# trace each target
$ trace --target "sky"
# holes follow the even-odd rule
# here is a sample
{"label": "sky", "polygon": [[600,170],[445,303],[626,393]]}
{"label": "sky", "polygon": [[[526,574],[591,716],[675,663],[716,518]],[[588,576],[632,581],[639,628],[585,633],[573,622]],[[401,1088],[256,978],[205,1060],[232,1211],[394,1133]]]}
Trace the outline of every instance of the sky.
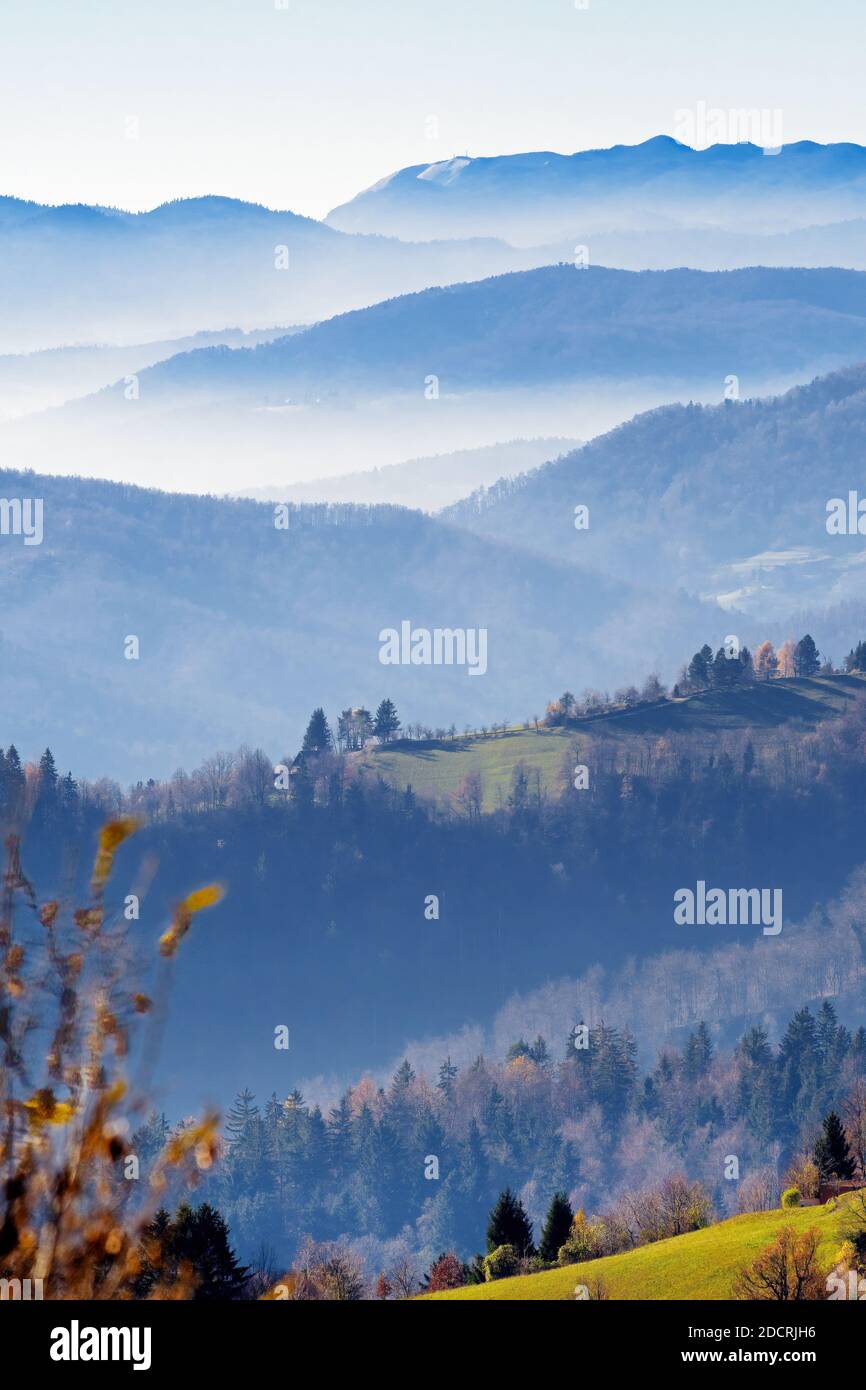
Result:
{"label": "sky", "polygon": [[677,111],[698,106],[781,110],[785,140],[866,140],[866,108],[860,98],[866,15],[862,0],[727,0],[483,0],[87,0],[0,0],[0,193],[50,202],[91,202],[139,210],[178,197],[220,193],[318,217],[395,169],[463,154],[486,155],[542,148],[565,153],[677,133]]}

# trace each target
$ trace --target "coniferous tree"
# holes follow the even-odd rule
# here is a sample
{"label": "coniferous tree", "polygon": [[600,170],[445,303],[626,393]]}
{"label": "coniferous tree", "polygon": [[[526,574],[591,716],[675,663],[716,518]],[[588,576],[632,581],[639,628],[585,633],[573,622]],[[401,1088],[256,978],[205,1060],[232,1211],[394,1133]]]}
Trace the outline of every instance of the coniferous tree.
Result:
{"label": "coniferous tree", "polygon": [[454,1085],[458,1074],[458,1068],[452,1064],[449,1056],[440,1066],[437,1088],[443,1092],[449,1101],[453,1098]]}
{"label": "coniferous tree", "polygon": [[841,1119],[835,1111],[830,1111],[824,1118],[821,1134],[815,1146],[814,1159],[822,1180],[835,1179],[848,1180],[854,1177],[856,1165],[850,1150]]}
{"label": "coniferous tree", "polygon": [[6,771],[7,785],[19,792],[24,790],[25,782],[25,776],[18,751],[13,743],[9,748],[6,755]]}
{"label": "coniferous tree", "polygon": [[50,748],[46,748],[40,760],[39,767],[39,777],[40,795],[51,796],[56,794],[58,775],[54,758]]}
{"label": "coniferous tree", "polygon": [[845,667],[846,671],[866,672],[866,642],[861,640],[857,644],[848,654],[845,659]]}
{"label": "coniferous tree", "polygon": [[6,771],[7,805],[13,810],[17,804],[18,799],[25,787],[26,780],[17,749],[14,744],[9,744],[6,756]]}
{"label": "coniferous tree", "polygon": [[59,801],[58,792],[58,775],[54,758],[49,747],[45,749],[39,764],[39,775],[34,813],[34,823],[38,826],[44,827],[53,823],[57,814]]}
{"label": "coniferous tree", "polygon": [[684,1069],[686,1077],[692,1081],[705,1074],[710,1064],[712,1057],[712,1045],[708,1028],[702,1021],[690,1037],[686,1046],[684,1057]]}
{"label": "coniferous tree", "polygon": [[250,1123],[259,1116],[259,1109],[255,1102],[255,1095],[246,1087],[238,1095],[230,1108],[226,1123],[226,1131],[231,1141],[236,1141],[243,1138],[248,1132]]}
{"label": "coniferous tree", "polygon": [[818,672],[820,665],[819,654],[815,643],[811,635],[807,634],[796,644],[794,655],[795,674],[799,676],[812,676]]}
{"label": "coniferous tree", "polygon": [[692,658],[689,664],[687,674],[690,685],[700,688],[706,688],[710,683],[713,660],[712,648],[705,644]]}
{"label": "coniferous tree", "polygon": [[386,698],[382,700],[377,709],[372,733],[384,743],[390,742],[400,730],[400,723],[395,706],[391,700]]}
{"label": "coniferous tree", "polygon": [[501,1193],[490,1214],[486,1233],[488,1252],[492,1252],[502,1245],[512,1245],[522,1257],[535,1254],[532,1238],[532,1227],[520,1199],[507,1187]]}
{"label": "coniferous tree", "polygon": [[391,1090],[392,1096],[402,1096],[406,1091],[415,1079],[415,1074],[408,1060],[404,1058],[391,1080]]}
{"label": "coniferous tree", "polygon": [[330,1161],[338,1183],[345,1182],[351,1167],[353,1146],[351,1092],[347,1090],[341,1098],[338,1105],[329,1112],[327,1124],[327,1142]]}
{"label": "coniferous tree", "polygon": [[146,1297],[158,1279],[170,1282],[178,1277],[183,1266],[191,1267],[195,1284],[193,1295],[195,1301],[229,1300],[240,1296],[247,1281],[248,1270],[240,1265],[230,1245],[228,1228],[220,1212],[207,1202],[195,1208],[184,1203],[171,1220],[165,1210],[159,1211],[145,1232],[143,1269],[136,1282],[136,1297]]}
{"label": "coniferous tree", "polygon": [[316,707],[311,716],[303,740],[301,752],[301,758],[329,752],[333,749],[333,737],[323,707]]}
{"label": "coniferous tree", "polygon": [[559,1251],[569,1236],[574,1215],[566,1193],[557,1191],[552,1197],[544,1223],[539,1248],[540,1257],[547,1263],[555,1263]]}

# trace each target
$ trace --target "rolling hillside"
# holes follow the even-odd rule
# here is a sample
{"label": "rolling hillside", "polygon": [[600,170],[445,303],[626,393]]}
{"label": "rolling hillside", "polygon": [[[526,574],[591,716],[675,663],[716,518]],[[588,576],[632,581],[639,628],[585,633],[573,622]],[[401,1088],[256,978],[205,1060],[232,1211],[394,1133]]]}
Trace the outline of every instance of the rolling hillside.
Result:
{"label": "rolling hillside", "polygon": [[291,484],[274,484],[243,490],[239,495],[261,501],[321,502],[399,505],[434,512],[465,496],[477,487],[488,486],[506,476],[514,476],[579,447],[577,439],[554,438],[520,439],[420,458],[359,472]]}
{"label": "rolling hillside", "polygon": [[[444,515],[481,535],[507,537],[510,544],[591,563],[623,579],[665,573],[671,583],[694,593],[714,594],[724,606],[780,621],[799,608],[817,609],[863,596],[862,534],[827,534],[828,503],[862,487],[862,440],[866,422],[866,366],[848,367],[769,399],[730,400],[714,406],[673,405],[645,413],[560,460],[454,505]],[[589,508],[589,528],[575,531],[574,506],[578,502]]]}
{"label": "rolling hillside", "polygon": [[[95,394],[2,426],[0,449],[21,467],[114,476],[181,489],[238,491],[278,479],[287,484],[488,444],[493,439],[562,435],[585,440],[667,402],[721,401],[733,376],[743,397],[774,394],[827,372],[866,360],[866,273],[834,269],[793,270],[756,268],[722,273],[685,270],[635,272],[560,264],[406,294],[328,319],[298,333],[250,348],[214,347],[178,354]],[[669,413],[636,463],[657,477],[675,472],[683,432]],[[656,497],[650,531],[695,494],[684,478],[669,496]],[[571,496],[550,530],[549,543],[568,553],[575,501]],[[712,530],[724,524],[723,502],[709,479],[704,501]],[[645,493],[641,485],[611,500],[626,523]],[[685,556],[699,545],[695,527],[683,537],[668,530],[667,543]],[[639,559],[658,550],[644,538],[643,547],[619,546]],[[587,458],[586,478],[592,481],[594,453]],[[750,531],[769,529],[752,516]],[[704,451],[714,439],[701,430]]]}
{"label": "rolling hillside", "polygon": [[575,760],[570,755],[576,743],[583,762],[591,762],[594,748],[602,742],[619,744],[625,756],[636,739],[661,737],[670,733],[691,733],[712,742],[727,732],[748,730],[755,743],[789,725],[808,728],[843,711],[866,694],[866,679],[856,675],[756,683],[738,691],[712,691],[679,700],[588,718],[574,728],[526,729],[521,725],[509,727],[505,732],[465,735],[424,742],[401,741],[398,745],[372,748],[353,757],[362,766],[400,788],[410,784],[417,794],[452,799],[468,773],[478,771],[483,778],[484,810],[491,811],[503,803],[509,792],[515,768],[521,764],[532,777],[537,773],[546,792],[557,796],[562,789],[564,774]]}
{"label": "rolling hillside", "polygon": [[[745,379],[789,372],[813,373],[866,357],[866,274],[857,271],[753,269],[722,273],[685,270],[634,272],[559,264],[401,296],[318,323],[303,333],[245,350],[214,348],[179,355],[142,373],[141,407],[231,396],[278,405],[306,390],[325,396],[358,391],[421,392],[428,374],[436,375],[443,393],[534,385],[566,380],[649,378],[677,382],[714,378],[721,396],[726,375],[736,369]],[[123,391],[115,386],[109,396],[123,408]]]}
{"label": "rolling hillside", "polygon": [[[393,697],[404,719],[449,724],[498,719],[543,699],[548,687],[634,677],[635,664],[623,634],[640,633],[642,662],[663,662],[673,657],[672,614],[678,641],[721,630],[722,617],[708,606],[640,591],[554,561],[529,556],[517,567],[509,546],[485,541],[423,514],[398,508],[297,507],[278,530],[274,507],[259,502],[159,493],[106,482],[0,472],[0,496],[44,501],[44,542],[30,547],[17,535],[5,536],[0,554],[4,601],[0,695],[8,729],[26,757],[40,754],[46,725],[56,729],[57,757],[82,775],[157,776],[244,739],[268,749],[274,758],[297,751],[311,709],[320,704],[331,711]],[[480,679],[469,679],[466,666],[382,664],[379,633],[406,620],[432,630],[443,626],[488,630],[488,669]],[[140,638],[140,659],[124,658],[124,639],[131,634]]]}
{"label": "rolling hillside", "polygon": [[548,252],[520,252],[495,239],[408,245],[392,239],[346,235],[316,220],[225,197],[207,196],[173,201],[141,213],[84,205],[48,206],[0,197],[0,295],[4,304],[0,351],[17,353],[77,343],[139,342],[223,329],[230,323],[251,329],[274,323],[309,322],[395,294],[548,262]]}
{"label": "rolling hillside", "polygon": [[591,1291],[600,1280],[609,1299],[651,1301],[659,1300],[710,1301],[729,1300],[734,1276],[776,1238],[784,1225],[791,1225],[799,1234],[814,1225],[821,1232],[820,1258],[829,1268],[841,1244],[842,1207],[829,1203],[825,1206],[763,1212],[735,1217],[700,1230],[601,1259],[533,1275],[522,1276],[425,1296],[425,1300],[546,1301],[574,1300],[576,1285],[586,1285]]}

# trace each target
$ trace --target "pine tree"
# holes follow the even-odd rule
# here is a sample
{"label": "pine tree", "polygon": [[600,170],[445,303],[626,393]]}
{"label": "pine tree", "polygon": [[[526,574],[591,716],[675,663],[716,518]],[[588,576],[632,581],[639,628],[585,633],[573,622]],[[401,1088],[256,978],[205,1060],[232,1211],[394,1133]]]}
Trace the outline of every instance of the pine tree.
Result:
{"label": "pine tree", "polygon": [[490,1214],[486,1233],[488,1252],[492,1252],[502,1245],[512,1245],[521,1256],[529,1256],[535,1253],[532,1237],[532,1228],[520,1199],[507,1187],[500,1195]]}
{"label": "pine tree", "polygon": [[540,1257],[548,1264],[556,1261],[559,1250],[569,1236],[574,1214],[565,1192],[555,1192],[550,1203],[542,1232],[539,1250]]}
{"label": "pine tree", "polygon": [[301,752],[301,758],[329,752],[333,747],[333,738],[323,707],[316,707],[311,716],[303,740]]}
{"label": "pine tree", "polygon": [[79,803],[79,786],[72,776],[71,772],[68,772],[59,784],[59,795],[61,805],[65,813],[73,813],[77,810]]}
{"label": "pine tree", "polygon": [[705,1023],[701,1022],[696,1031],[689,1037],[684,1056],[684,1069],[687,1079],[694,1081],[706,1073],[712,1058],[712,1045],[708,1028]]}
{"label": "pine tree", "polygon": [[[164,1210],[159,1212],[145,1233],[145,1252],[144,1267],[136,1292],[138,1297],[144,1297],[158,1278],[170,1283],[178,1277],[184,1264],[192,1268],[195,1284],[193,1296],[194,1301],[220,1301],[240,1297],[247,1280],[248,1270],[240,1265],[230,1245],[228,1228],[220,1212],[207,1202],[196,1208],[183,1204],[172,1221]],[[158,1250],[159,1275],[154,1267],[154,1250]]]}
{"label": "pine tree", "polygon": [[39,775],[34,815],[34,823],[44,825],[53,822],[58,808],[58,775],[54,758],[49,747],[45,749],[39,764]]}
{"label": "pine tree", "polygon": [[49,747],[45,749],[39,764],[39,771],[40,791],[46,794],[54,793],[57,787],[58,775],[54,758]]}
{"label": "pine tree", "polygon": [[351,1090],[342,1096],[338,1105],[329,1112],[327,1124],[327,1143],[330,1163],[333,1169],[337,1185],[342,1185],[350,1170],[353,1150],[353,1121],[351,1103]]}
{"label": "pine tree", "polygon": [[811,635],[807,634],[796,644],[794,656],[795,672],[797,676],[812,676],[818,672],[820,665],[819,654],[815,643]]}
{"label": "pine tree", "polygon": [[710,674],[713,661],[712,649],[706,643],[692,658],[689,664],[687,674],[689,682],[693,687],[704,688],[710,684]]}
{"label": "pine tree", "polygon": [[248,1088],[244,1088],[237,1096],[229,1111],[226,1124],[226,1131],[231,1141],[237,1141],[243,1138],[248,1132],[250,1123],[259,1116],[259,1109],[255,1102],[255,1095]]}
{"label": "pine tree", "polygon": [[845,669],[849,672],[853,671],[866,672],[866,642],[861,640],[857,643],[856,647],[851,650],[845,659]]}
{"label": "pine tree", "polygon": [[851,1153],[841,1120],[835,1111],[830,1111],[824,1118],[822,1132],[815,1146],[814,1159],[822,1180],[834,1179],[847,1180],[853,1178],[856,1165]]}
{"label": "pine tree", "polygon": [[400,1097],[404,1094],[415,1079],[415,1074],[408,1060],[404,1058],[391,1080],[391,1097]]}
{"label": "pine tree", "polygon": [[395,706],[391,700],[386,698],[382,700],[377,709],[373,729],[373,733],[381,742],[386,743],[390,742],[400,730],[400,723]]}
{"label": "pine tree", "polygon": [[452,1064],[449,1056],[440,1066],[437,1088],[443,1092],[450,1102],[453,1095],[454,1083],[458,1074],[458,1068]]}
{"label": "pine tree", "polygon": [[18,751],[13,743],[9,748],[6,755],[6,777],[9,788],[19,792],[23,790],[25,785],[25,776]]}

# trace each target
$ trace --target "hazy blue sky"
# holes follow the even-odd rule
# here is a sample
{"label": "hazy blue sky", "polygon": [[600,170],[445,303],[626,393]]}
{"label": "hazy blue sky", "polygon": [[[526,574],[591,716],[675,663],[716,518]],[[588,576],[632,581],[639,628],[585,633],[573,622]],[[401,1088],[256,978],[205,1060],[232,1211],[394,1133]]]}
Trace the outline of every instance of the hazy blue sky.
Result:
{"label": "hazy blue sky", "polygon": [[[785,139],[866,140],[866,117],[861,94],[866,17],[862,0],[734,0],[590,0],[587,10],[561,0],[285,0],[216,0],[0,0],[0,192],[50,201],[108,202],[131,208],[149,207],[168,198],[212,192],[247,198],[317,216],[394,169],[467,151],[475,155],[544,148],[567,152],[674,132],[676,110],[704,101],[710,106],[780,108]],[[438,118],[439,139],[427,138],[429,116]]]}

